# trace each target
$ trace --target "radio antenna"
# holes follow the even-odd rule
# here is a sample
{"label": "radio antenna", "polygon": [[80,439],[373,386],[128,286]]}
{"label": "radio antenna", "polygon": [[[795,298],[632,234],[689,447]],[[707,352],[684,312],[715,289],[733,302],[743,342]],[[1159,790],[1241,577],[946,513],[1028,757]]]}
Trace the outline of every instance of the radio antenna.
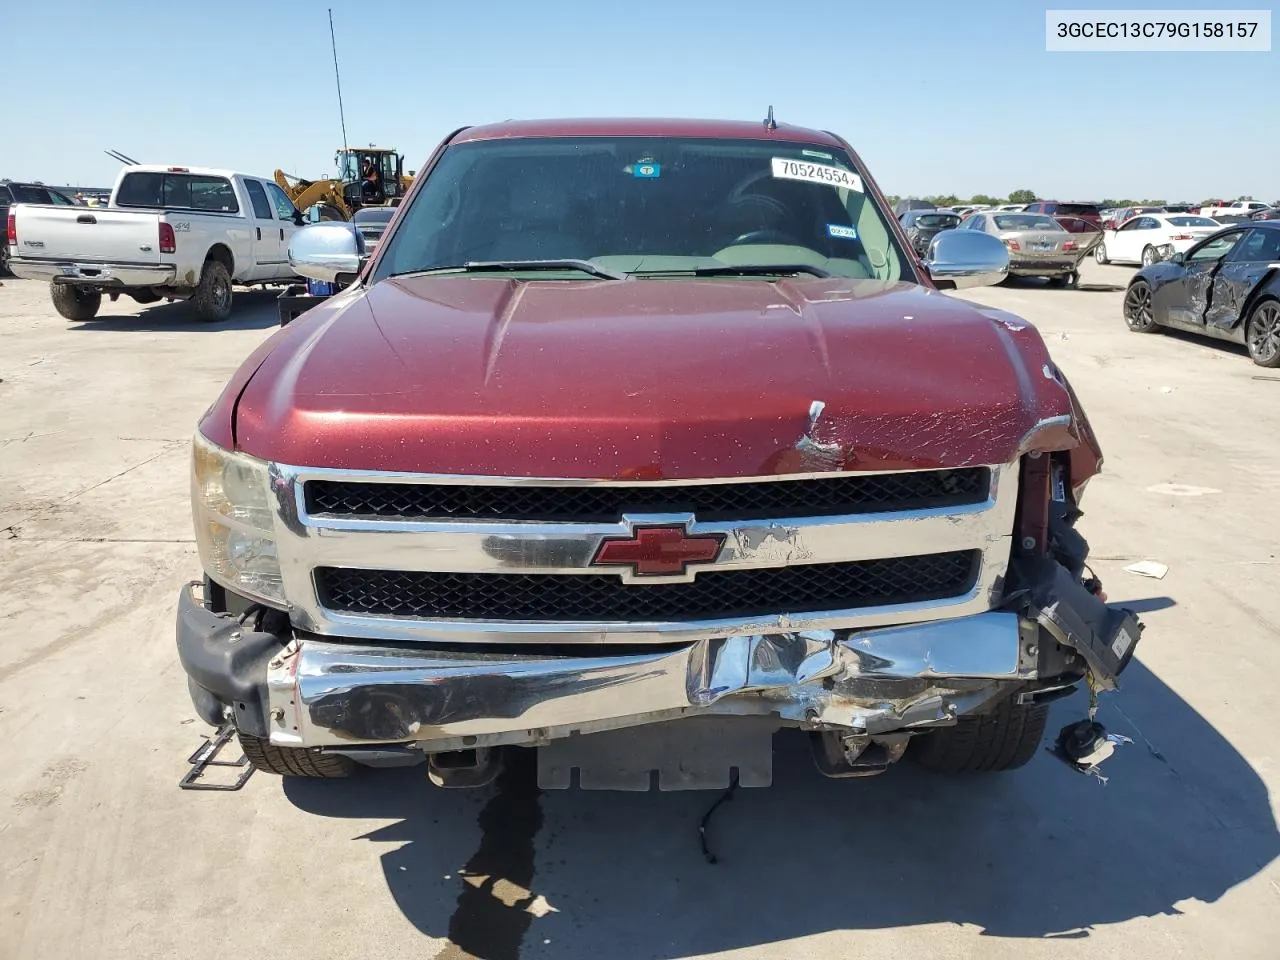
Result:
{"label": "radio antenna", "polygon": [[334,64],[342,135],[342,147],[345,151],[348,146],[347,135],[345,125],[345,116],[343,106],[336,48],[336,40],[331,7],[328,11],[331,36],[331,42]]}
{"label": "radio antenna", "polygon": [[765,128],[769,130],[777,130],[777,124],[774,118],[774,109],[772,105],[769,105],[767,115],[764,121]]}

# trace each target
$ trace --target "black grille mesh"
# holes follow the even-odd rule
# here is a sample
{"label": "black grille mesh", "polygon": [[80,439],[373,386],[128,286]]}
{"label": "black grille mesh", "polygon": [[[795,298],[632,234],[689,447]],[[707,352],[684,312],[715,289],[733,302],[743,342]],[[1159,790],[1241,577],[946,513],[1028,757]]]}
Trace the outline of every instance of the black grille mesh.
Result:
{"label": "black grille mesh", "polygon": [[852,562],[796,565],[777,568],[701,572],[692,583],[631,585],[612,575],[513,574],[387,571],[318,567],[314,573],[321,605],[334,611],[411,618],[486,620],[643,622],[712,619],[836,610],[949,598],[965,594],[975,583],[981,554],[977,550]]}
{"label": "black grille mesh", "polygon": [[571,486],[563,487],[380,483],[312,479],[306,485],[307,511],[314,515],[387,518],[585,522],[614,522],[624,513],[690,512],[703,521],[763,518],[832,516],[935,507],[947,507],[981,502],[987,497],[990,474],[986,467],[950,470],[838,476],[814,479],[671,486]]}

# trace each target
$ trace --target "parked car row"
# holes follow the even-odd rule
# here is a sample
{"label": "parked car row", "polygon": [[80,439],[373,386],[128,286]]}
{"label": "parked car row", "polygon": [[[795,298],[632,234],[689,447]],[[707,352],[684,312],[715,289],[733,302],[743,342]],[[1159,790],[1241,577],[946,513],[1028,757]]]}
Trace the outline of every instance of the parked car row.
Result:
{"label": "parked car row", "polygon": [[[900,212],[899,219],[916,254],[923,258],[927,256],[932,239],[943,231],[955,229],[982,232],[999,238],[1009,252],[1009,276],[1042,277],[1057,285],[1072,285],[1079,280],[1078,265],[1097,243],[1102,235],[1097,205],[1079,202],[1037,201],[1029,205],[1009,204],[992,207],[905,209]],[[1020,209],[1006,211],[1003,207],[1016,207]]]}

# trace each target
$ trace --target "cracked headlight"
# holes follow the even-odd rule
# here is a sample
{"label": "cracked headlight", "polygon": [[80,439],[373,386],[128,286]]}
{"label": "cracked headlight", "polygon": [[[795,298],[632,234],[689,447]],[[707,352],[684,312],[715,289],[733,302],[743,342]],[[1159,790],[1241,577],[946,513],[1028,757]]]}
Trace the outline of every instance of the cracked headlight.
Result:
{"label": "cracked headlight", "polygon": [[273,533],[273,517],[267,463],[248,456],[225,450],[209,441],[197,432],[193,442],[192,501],[196,539],[203,568],[213,580],[230,590],[274,607],[287,608]]}

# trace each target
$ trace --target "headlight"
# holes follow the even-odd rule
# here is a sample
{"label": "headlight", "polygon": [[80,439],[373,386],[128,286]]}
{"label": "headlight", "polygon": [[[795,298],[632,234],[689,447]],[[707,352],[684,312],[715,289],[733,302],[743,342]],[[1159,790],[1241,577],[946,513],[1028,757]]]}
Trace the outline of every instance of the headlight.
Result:
{"label": "headlight", "polygon": [[226,588],[272,606],[287,608],[273,533],[273,514],[267,466],[263,461],[222,449],[196,433],[193,444],[192,501],[196,538],[202,563],[209,576]]}

